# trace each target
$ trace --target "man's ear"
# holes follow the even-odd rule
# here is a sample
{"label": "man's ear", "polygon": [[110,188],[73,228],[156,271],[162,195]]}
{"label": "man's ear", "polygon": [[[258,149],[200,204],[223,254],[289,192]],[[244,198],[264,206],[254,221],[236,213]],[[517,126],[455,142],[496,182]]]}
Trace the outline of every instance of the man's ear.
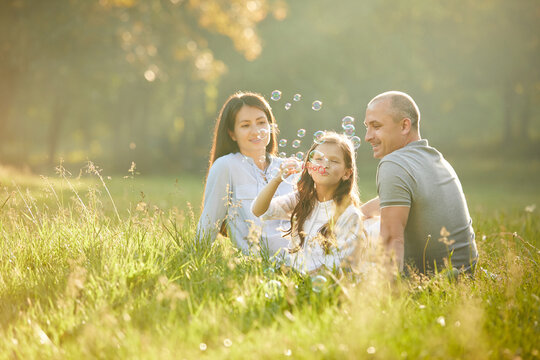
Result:
{"label": "man's ear", "polygon": [[229,135],[232,140],[236,142],[237,140],[235,136],[233,131],[229,130],[227,130]]}
{"label": "man's ear", "polygon": [[409,133],[411,129],[412,123],[411,119],[407,118],[403,118],[401,121],[401,131],[403,134],[407,134]]}

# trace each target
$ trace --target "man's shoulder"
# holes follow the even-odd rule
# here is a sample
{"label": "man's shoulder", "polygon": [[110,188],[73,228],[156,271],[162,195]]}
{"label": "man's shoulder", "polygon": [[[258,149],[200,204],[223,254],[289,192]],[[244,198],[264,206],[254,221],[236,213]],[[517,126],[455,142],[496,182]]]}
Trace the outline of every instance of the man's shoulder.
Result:
{"label": "man's shoulder", "polygon": [[410,170],[417,167],[422,164],[425,165],[429,163],[440,161],[442,156],[438,150],[428,145],[427,140],[422,139],[408,144],[407,145],[388,154],[382,158],[379,164],[379,168],[382,164],[389,163],[393,163]]}

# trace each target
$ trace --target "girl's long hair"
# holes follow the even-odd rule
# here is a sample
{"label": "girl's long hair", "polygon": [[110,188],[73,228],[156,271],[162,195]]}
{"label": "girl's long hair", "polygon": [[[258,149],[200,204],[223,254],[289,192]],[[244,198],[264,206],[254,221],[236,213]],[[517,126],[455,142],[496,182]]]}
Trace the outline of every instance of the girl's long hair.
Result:
{"label": "girl's long hair", "polygon": [[[277,155],[277,138],[276,134],[278,130],[273,113],[269,104],[262,95],[252,92],[238,92],[228,97],[220,111],[215,124],[213,135],[213,139],[209,157],[209,163],[206,175],[207,179],[210,168],[219,157],[232,153],[240,152],[237,142],[231,139],[229,132],[234,132],[235,123],[237,114],[244,105],[254,107],[264,112],[270,125],[270,141],[266,148],[266,152],[273,155]],[[226,224],[223,222],[220,229],[221,234],[226,235]],[[202,203],[204,207],[204,193]]]}
{"label": "girl's long hair", "polygon": [[[359,193],[357,183],[357,172],[355,154],[353,145],[349,139],[344,135],[338,134],[334,132],[326,132],[321,139],[324,143],[335,144],[340,148],[343,154],[346,169],[351,170],[351,176],[346,180],[341,180],[334,194],[333,198],[336,208],[333,217],[324,225],[319,229],[319,233],[326,239],[331,239],[333,236],[333,226],[339,217],[350,204],[360,206]],[[297,233],[300,239],[300,244],[294,248],[289,252],[296,252],[303,247],[305,240],[305,235],[303,228],[306,220],[312,212],[316,204],[317,198],[314,181],[308,172],[308,163],[311,152],[317,148],[318,144],[314,143],[306,154],[304,160],[305,166],[300,179],[297,184],[298,202],[291,214],[291,228],[284,234],[287,235]],[[332,242],[324,240],[323,246],[327,251]]]}

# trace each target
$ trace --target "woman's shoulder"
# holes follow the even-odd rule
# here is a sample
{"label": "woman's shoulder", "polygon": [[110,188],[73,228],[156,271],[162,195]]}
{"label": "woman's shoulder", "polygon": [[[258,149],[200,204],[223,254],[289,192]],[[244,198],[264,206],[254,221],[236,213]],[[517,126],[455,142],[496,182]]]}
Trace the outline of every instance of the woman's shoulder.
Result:
{"label": "woman's shoulder", "polygon": [[234,158],[233,154],[226,154],[216,159],[211,165],[209,169],[208,178],[225,178],[229,176],[231,172],[231,167],[233,166]]}
{"label": "woman's shoulder", "polygon": [[268,154],[268,156],[271,160],[271,164],[279,166],[285,159],[282,157],[277,156],[272,154]]}
{"label": "woman's shoulder", "polygon": [[238,154],[239,153],[230,153],[217,158],[211,166],[213,168],[215,167],[220,168],[227,167],[231,164],[237,162]]}

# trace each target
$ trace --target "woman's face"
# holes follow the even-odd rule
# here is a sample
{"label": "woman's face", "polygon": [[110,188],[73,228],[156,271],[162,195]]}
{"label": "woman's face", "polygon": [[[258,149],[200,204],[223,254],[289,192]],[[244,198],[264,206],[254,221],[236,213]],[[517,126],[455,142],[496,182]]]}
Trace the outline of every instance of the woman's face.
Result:
{"label": "woman's face", "polygon": [[265,112],[255,107],[244,105],[237,113],[234,126],[234,131],[229,131],[229,134],[232,140],[237,142],[239,148],[241,153],[247,156],[255,157],[265,153],[266,147],[270,141],[270,125]]}

